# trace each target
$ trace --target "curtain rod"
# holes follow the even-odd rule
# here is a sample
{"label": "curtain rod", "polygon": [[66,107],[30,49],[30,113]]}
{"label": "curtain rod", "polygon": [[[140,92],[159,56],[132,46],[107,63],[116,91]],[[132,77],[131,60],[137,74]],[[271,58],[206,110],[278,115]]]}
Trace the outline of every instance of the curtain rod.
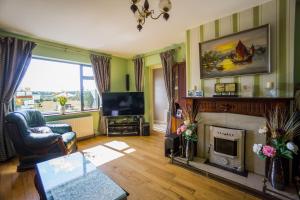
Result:
{"label": "curtain rod", "polygon": [[[94,50],[81,49],[78,47],[73,47],[68,45],[56,43],[55,42],[47,41],[41,39],[37,39],[26,36],[8,32],[0,29],[0,39],[4,39],[6,37],[12,37],[23,40],[31,41],[37,44],[38,46],[51,47],[55,48],[60,49],[66,52],[72,52],[77,53],[83,55],[88,55],[93,54],[97,55],[106,56],[110,58],[112,58],[112,55],[107,54],[93,51]],[[2,35],[1,33],[2,30]]]}
{"label": "curtain rod", "polygon": [[176,46],[166,47],[165,49],[159,50],[152,52],[148,53],[135,56],[132,60],[135,61],[133,60],[139,57],[144,57],[142,58],[150,56],[157,54],[161,54],[159,53],[170,50],[174,49],[172,50],[180,49],[182,48],[181,45]]}
{"label": "curtain rod", "polygon": [[112,56],[108,54],[92,51],[93,50],[80,49],[76,47],[75,48],[70,46],[69,47],[67,46],[62,45],[58,44],[57,45],[55,44],[47,44],[47,42],[39,41],[32,41],[35,42],[37,45],[47,47],[51,47],[55,48],[60,49],[66,52],[71,52],[78,53],[82,55],[88,55],[93,54],[97,55],[106,56],[111,58]]}

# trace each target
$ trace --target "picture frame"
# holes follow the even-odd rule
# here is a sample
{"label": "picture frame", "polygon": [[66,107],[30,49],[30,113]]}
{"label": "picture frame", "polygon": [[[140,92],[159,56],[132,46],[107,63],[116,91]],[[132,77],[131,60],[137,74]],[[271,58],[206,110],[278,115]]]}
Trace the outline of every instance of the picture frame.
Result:
{"label": "picture frame", "polygon": [[211,40],[199,43],[200,74],[200,78],[204,79],[231,76],[248,75],[267,73],[271,73],[270,54],[270,24],[261,26],[225,36]]}
{"label": "picture frame", "polygon": [[212,96],[219,97],[233,97],[237,96],[238,88],[238,84],[236,83],[216,83],[215,86],[215,95]]}
{"label": "picture frame", "polygon": [[188,95],[189,97],[193,97],[194,95],[194,90],[188,90]]}
{"label": "picture frame", "polygon": [[221,93],[225,92],[225,83],[216,83],[215,86],[215,93]]}
{"label": "picture frame", "polygon": [[204,95],[202,90],[195,90],[194,92],[194,96],[197,97],[203,97]]}
{"label": "picture frame", "polygon": [[182,109],[177,109],[176,112],[176,117],[178,118],[182,118]]}
{"label": "picture frame", "polygon": [[225,86],[225,92],[234,93],[238,92],[237,91],[237,83],[226,83]]}

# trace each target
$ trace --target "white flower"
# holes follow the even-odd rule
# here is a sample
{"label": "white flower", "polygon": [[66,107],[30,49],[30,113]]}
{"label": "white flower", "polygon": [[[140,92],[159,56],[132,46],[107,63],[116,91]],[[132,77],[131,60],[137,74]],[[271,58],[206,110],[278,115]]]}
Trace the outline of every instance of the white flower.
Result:
{"label": "white flower", "polygon": [[296,154],[297,154],[298,150],[298,146],[296,145],[292,142],[288,142],[286,145],[287,149],[288,149]]}
{"label": "white flower", "polygon": [[254,144],[253,147],[253,152],[257,154],[259,154],[263,146],[262,144]]}
{"label": "white flower", "polygon": [[185,133],[187,136],[191,136],[192,135],[192,131],[188,129],[187,129]]}
{"label": "white flower", "polygon": [[262,127],[264,128],[260,128],[258,131],[259,134],[266,134],[268,130],[268,128],[266,127]]}
{"label": "white flower", "polygon": [[190,126],[190,120],[188,119],[184,121],[184,125],[188,126],[189,124]]}

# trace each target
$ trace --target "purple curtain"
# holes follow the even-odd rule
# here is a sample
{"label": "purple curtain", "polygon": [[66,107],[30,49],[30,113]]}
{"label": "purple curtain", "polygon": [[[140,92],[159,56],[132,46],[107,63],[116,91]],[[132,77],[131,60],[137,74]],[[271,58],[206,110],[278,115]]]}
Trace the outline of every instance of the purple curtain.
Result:
{"label": "purple curtain", "polygon": [[166,135],[170,135],[171,133],[171,124],[173,107],[174,101],[174,97],[172,85],[172,68],[175,63],[174,60],[174,56],[175,50],[173,49],[171,50],[169,50],[160,54],[162,64],[164,79],[169,106],[168,110],[167,121],[167,126]]}
{"label": "purple curtain", "polygon": [[31,60],[32,55],[32,51],[36,44],[29,41],[25,41],[14,38],[7,37],[7,38],[0,39],[0,161],[4,161],[14,156],[15,152],[11,142],[5,132],[4,125],[4,119],[6,115],[11,109],[11,102],[15,93],[25,74]]}
{"label": "purple curtain", "polygon": [[110,89],[110,57],[104,56],[94,55],[92,55],[90,56],[94,74],[97,87],[98,91],[100,95],[104,92],[108,92]]}
{"label": "purple curtain", "polygon": [[[90,57],[94,74],[96,84],[98,92],[100,96],[105,92],[109,92],[110,90],[110,57],[104,56],[95,55],[91,55]],[[103,116],[101,116],[100,123],[100,133],[102,134],[106,133],[106,118]]]}
{"label": "purple curtain", "polygon": [[143,58],[139,57],[134,59],[134,67],[135,77],[135,81],[136,91],[140,92],[143,91],[143,69],[144,71],[143,62]]}

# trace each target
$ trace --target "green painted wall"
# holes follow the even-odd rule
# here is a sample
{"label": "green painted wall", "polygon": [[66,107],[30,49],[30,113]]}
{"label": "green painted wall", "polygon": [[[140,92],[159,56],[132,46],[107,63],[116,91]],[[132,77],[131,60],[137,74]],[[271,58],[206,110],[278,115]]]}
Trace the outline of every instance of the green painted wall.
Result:
{"label": "green painted wall", "polygon": [[296,4],[295,22],[295,54],[294,58],[295,58],[294,64],[295,68],[294,73],[294,77],[295,85],[299,85],[300,87],[300,1],[297,1]]}
{"label": "green painted wall", "polygon": [[157,65],[161,64],[160,53],[169,49],[176,49],[175,57],[175,61],[177,62],[181,62],[185,60],[185,44],[183,43],[174,45],[161,49],[147,53],[143,55],[145,64],[145,67],[154,66],[152,65]]}
{"label": "green painted wall", "polygon": [[[89,55],[92,53],[100,55],[106,55],[100,52],[95,52],[66,45],[47,41],[36,39],[34,38],[8,32],[0,29],[0,36],[4,37],[9,36],[32,41],[36,42],[37,44],[33,51],[33,55],[39,57],[49,58],[59,60],[72,62],[79,63],[90,64],[90,60]],[[125,75],[127,71],[128,60],[127,59],[114,56],[111,56],[111,91],[116,92],[121,92],[125,91]],[[75,118],[79,116],[84,116],[87,114],[93,116],[94,129],[95,133],[99,133],[99,119],[100,117],[99,112],[87,112],[89,113],[84,112],[79,114],[72,114],[64,116],[52,116],[46,117],[48,121],[52,121],[57,120],[64,118]]]}
{"label": "green painted wall", "polygon": [[111,62],[111,91],[114,92],[123,92],[126,90],[125,81],[125,76],[127,73],[127,63],[128,65],[127,59],[112,57]]}
{"label": "green painted wall", "polygon": [[[240,87],[239,96],[267,96],[266,83],[273,82],[276,90],[279,97],[289,97],[293,96],[294,82],[294,40],[295,0],[273,0],[264,4],[224,17],[217,19],[186,31],[186,43],[187,83],[187,89],[192,89],[196,86],[204,91],[204,96],[212,96],[214,93],[214,85],[218,82],[238,82]],[[270,50],[271,56],[271,74],[247,75],[231,77],[204,79],[200,79],[199,42],[207,41],[213,39],[234,33],[240,31],[249,29],[266,24],[270,24],[271,46]],[[296,27],[299,32],[299,25]]]}
{"label": "green painted wall", "polygon": [[133,59],[128,59],[127,64],[127,74],[129,74],[130,84],[130,91],[132,92],[136,91],[135,82],[134,66],[134,64],[132,60]]}
{"label": "green painted wall", "polygon": [[[106,55],[100,52],[95,52],[66,45],[57,43],[50,42],[33,38],[12,33],[10,33],[0,29],[0,36],[10,36],[19,38],[36,42],[37,44],[33,51],[33,55],[35,56],[55,59],[64,61],[68,61],[78,63],[91,64],[89,56],[92,53],[100,55]],[[115,56],[111,56],[111,90],[115,92],[118,91],[125,91],[125,74],[127,73],[127,69],[128,59],[117,57]]]}
{"label": "green painted wall", "polygon": [[150,88],[153,88],[150,85],[153,83],[150,83],[150,68],[145,68],[144,71],[144,91],[145,107],[145,113],[144,118],[146,122],[150,122],[150,97],[151,99],[149,92]]}
{"label": "green painted wall", "polygon": [[[70,61],[73,62],[90,64],[90,61],[89,56],[92,51],[87,50],[74,47],[58,43],[51,42],[43,40],[32,38],[34,37],[29,37],[22,35],[11,33],[4,30],[0,29],[0,36],[4,37],[7,36],[14,37],[22,39],[36,42],[37,44],[33,51],[33,55],[41,57],[52,58],[60,60]],[[104,55],[102,53],[95,52],[96,54],[100,54]]]}
{"label": "green painted wall", "polygon": [[[169,49],[176,49],[175,58],[175,62],[180,62],[185,61],[185,43],[180,43],[182,44],[178,44],[174,45],[161,49],[150,52],[143,55],[141,55],[144,59],[144,67],[145,65],[144,74],[144,87],[145,107],[145,121],[149,122],[150,120],[150,109],[151,111],[150,102],[152,97],[150,97],[150,90],[152,90],[152,84],[150,78],[151,74],[151,67],[157,65],[161,65],[161,62],[160,53]],[[135,87],[134,72],[134,65],[132,60],[128,60],[128,67],[127,72],[130,76],[130,85],[131,91],[136,91]]]}

